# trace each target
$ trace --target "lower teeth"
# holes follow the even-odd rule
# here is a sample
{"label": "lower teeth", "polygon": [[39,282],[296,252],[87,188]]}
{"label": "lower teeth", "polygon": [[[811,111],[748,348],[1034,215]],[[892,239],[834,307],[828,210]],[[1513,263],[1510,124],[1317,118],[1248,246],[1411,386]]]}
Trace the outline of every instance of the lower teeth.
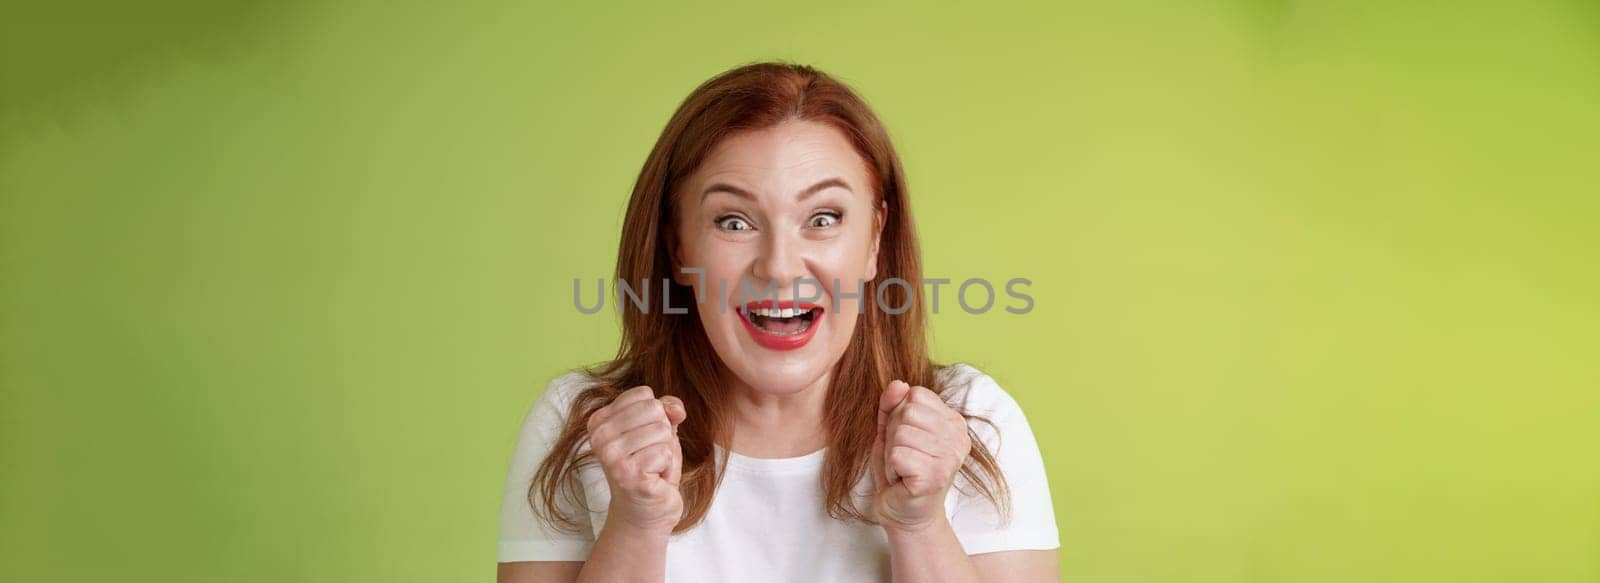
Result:
{"label": "lower teeth", "polygon": [[790,331],[776,330],[769,328],[762,323],[784,319],[778,318],[762,318],[762,322],[757,320],[758,316],[750,315],[749,317],[752,324],[763,332],[772,335],[797,335],[806,332],[812,324],[812,320],[799,317],[796,317],[799,323],[795,329]]}
{"label": "lower teeth", "polygon": [[810,324],[809,322],[802,321],[795,330],[791,332],[775,331],[770,331],[768,332],[777,335],[796,335],[804,332],[809,328]]}

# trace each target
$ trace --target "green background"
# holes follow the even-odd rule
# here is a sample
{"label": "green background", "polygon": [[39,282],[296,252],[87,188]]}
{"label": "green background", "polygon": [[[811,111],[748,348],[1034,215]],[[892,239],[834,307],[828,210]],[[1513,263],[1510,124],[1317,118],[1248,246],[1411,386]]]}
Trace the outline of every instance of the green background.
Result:
{"label": "green background", "polygon": [[907,165],[930,277],[1032,278],[1033,313],[972,316],[947,307],[932,321],[936,358],[975,362],[1024,404],[1048,462],[1067,581],[1600,581],[1600,375],[1596,371],[1600,238],[1600,6],[1593,2],[1041,2],[1033,4],[611,4],[163,1],[0,8],[0,581],[454,581],[491,578],[501,482],[519,420],[550,377],[611,355],[618,338],[613,314],[583,316],[572,307],[571,278],[609,275],[624,202],[645,155],[676,104],[700,81],[735,64],[774,57],[814,64],[854,84],[885,118]]}

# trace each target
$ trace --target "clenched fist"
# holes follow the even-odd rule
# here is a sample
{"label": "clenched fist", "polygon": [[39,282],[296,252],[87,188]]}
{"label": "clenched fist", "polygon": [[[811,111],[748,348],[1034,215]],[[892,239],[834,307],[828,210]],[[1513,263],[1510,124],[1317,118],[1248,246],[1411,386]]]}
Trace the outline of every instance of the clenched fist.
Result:
{"label": "clenched fist", "polygon": [[679,488],[682,464],[682,452],[676,428],[687,416],[682,400],[671,396],[656,398],[650,386],[639,386],[624,392],[610,403],[591,414],[587,423],[591,452],[599,460],[611,492],[608,520],[621,520],[634,527],[648,531],[669,533],[681,518],[683,502]]}
{"label": "clenched fist", "polygon": [[880,398],[877,431],[871,457],[875,486],[874,508],[883,527],[903,529],[919,527],[943,517],[945,500],[954,479],[970,452],[971,446],[966,419],[931,390],[896,380],[889,385]]}

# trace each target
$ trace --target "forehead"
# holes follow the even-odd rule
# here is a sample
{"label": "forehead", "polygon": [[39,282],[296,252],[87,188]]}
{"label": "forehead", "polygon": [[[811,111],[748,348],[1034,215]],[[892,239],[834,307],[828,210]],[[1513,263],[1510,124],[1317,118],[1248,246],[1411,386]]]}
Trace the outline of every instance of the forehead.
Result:
{"label": "forehead", "polygon": [[715,146],[691,178],[689,184],[697,186],[714,181],[737,181],[763,195],[785,193],[800,183],[800,189],[822,179],[837,177],[849,183],[856,192],[869,191],[866,162],[857,152],[843,132],[827,124],[806,120],[790,120],[768,128],[738,132],[725,138]]}

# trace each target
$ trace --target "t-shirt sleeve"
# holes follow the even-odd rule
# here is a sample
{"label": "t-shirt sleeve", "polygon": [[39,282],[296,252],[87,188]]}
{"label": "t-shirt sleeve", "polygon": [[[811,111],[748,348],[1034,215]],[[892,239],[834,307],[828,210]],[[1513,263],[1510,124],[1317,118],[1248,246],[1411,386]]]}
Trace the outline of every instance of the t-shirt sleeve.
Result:
{"label": "t-shirt sleeve", "polygon": [[979,420],[969,420],[969,425],[994,456],[1003,473],[1011,493],[1010,522],[1003,522],[994,505],[963,479],[959,482],[971,495],[959,493],[950,520],[958,539],[968,555],[1009,550],[1046,550],[1059,548],[1059,538],[1045,468],[1037,441],[1019,404],[990,377],[969,368],[968,372],[973,378],[961,400],[965,412],[992,420],[994,427]]}
{"label": "t-shirt sleeve", "polygon": [[[581,507],[571,502],[564,493],[557,493],[556,503],[563,512],[577,522],[578,533],[565,532],[546,523],[535,515],[528,496],[530,483],[537,467],[548,454],[566,421],[568,407],[581,388],[580,375],[573,373],[553,380],[536,401],[524,420],[517,439],[506,480],[499,517],[498,562],[540,561],[585,561],[594,543],[593,529],[589,513]],[[574,479],[571,485],[576,496],[584,496],[579,480]]]}

